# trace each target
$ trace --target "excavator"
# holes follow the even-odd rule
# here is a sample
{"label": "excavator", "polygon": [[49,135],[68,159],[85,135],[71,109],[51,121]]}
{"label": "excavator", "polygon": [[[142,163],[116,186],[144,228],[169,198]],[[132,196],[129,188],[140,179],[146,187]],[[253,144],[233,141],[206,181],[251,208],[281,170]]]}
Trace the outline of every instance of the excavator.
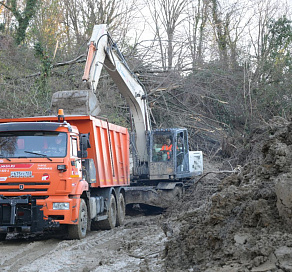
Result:
{"label": "excavator", "polygon": [[[189,151],[188,136],[187,128],[174,128],[152,129],[149,114],[149,109],[147,103],[147,94],[138,78],[130,69],[123,55],[109,33],[105,24],[95,25],[88,46],[87,58],[83,75],[82,80],[89,83],[91,90],[86,90],[62,91],[54,93],[52,99],[52,112],[56,111],[60,108],[63,108],[66,114],[76,114],[97,116],[100,111],[99,103],[95,95],[102,70],[105,69],[116,85],[119,91],[125,99],[130,109],[135,128],[130,134],[131,158],[130,162],[131,168],[131,186],[126,188],[126,204],[139,203],[153,206],[164,207],[168,205],[167,199],[171,200],[175,197],[180,197],[184,190],[185,185],[185,181],[189,180],[195,176],[201,175],[203,171],[203,156],[201,151]],[[171,147],[167,149],[163,148],[164,144],[169,141]]]}

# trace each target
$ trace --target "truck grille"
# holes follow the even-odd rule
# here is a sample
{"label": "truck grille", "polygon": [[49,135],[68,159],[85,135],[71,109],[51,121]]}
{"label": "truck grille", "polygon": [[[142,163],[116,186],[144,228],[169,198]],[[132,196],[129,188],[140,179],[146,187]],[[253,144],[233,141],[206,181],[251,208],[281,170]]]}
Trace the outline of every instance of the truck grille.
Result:
{"label": "truck grille", "polygon": [[47,191],[50,184],[50,182],[10,182],[8,183],[0,183],[0,192],[45,192]]}

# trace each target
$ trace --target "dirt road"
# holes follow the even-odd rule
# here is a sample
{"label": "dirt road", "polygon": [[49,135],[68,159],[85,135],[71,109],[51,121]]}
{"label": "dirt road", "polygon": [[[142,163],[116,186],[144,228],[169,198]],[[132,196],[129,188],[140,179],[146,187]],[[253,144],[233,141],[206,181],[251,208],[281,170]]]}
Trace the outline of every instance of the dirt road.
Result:
{"label": "dirt road", "polygon": [[127,216],[125,225],[109,231],[96,231],[90,232],[86,238],[82,240],[66,240],[46,235],[21,237],[13,235],[9,235],[5,241],[0,243],[0,270],[4,272],[13,271],[26,272],[48,271],[46,272],[63,271],[80,271],[84,272],[89,271],[103,272],[110,271],[163,271],[163,264],[161,260],[163,253],[166,236],[159,226],[159,222],[161,215],[144,216],[140,214],[136,216]]}

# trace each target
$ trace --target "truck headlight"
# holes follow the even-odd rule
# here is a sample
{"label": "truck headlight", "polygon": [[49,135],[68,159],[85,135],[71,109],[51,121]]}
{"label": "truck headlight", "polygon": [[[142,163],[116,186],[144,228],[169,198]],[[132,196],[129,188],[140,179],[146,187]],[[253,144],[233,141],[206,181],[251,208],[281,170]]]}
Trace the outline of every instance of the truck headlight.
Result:
{"label": "truck headlight", "polygon": [[54,203],[53,204],[53,210],[69,210],[69,203],[61,202],[60,203],[58,202]]}

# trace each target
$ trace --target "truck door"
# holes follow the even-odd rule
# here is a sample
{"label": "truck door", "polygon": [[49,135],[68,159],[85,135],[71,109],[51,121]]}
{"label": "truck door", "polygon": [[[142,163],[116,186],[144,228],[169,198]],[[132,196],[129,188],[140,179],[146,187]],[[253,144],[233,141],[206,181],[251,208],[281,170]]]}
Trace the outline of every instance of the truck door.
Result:
{"label": "truck door", "polygon": [[72,136],[70,137],[71,151],[70,157],[71,163],[71,177],[80,179],[81,177],[82,179],[82,170],[81,159],[79,159],[77,155],[78,147],[78,140],[76,136]]}

